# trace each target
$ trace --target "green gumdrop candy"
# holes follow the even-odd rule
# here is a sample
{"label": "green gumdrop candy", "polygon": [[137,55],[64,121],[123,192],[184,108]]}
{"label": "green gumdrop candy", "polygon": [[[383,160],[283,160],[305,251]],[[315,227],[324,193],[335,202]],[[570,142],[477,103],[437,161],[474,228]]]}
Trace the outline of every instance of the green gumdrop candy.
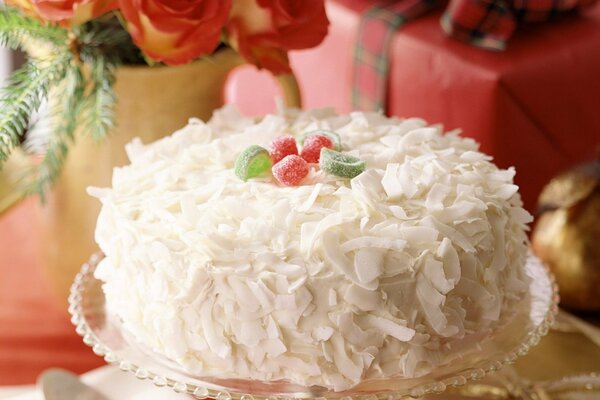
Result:
{"label": "green gumdrop candy", "polygon": [[237,158],[235,164],[235,174],[244,181],[246,181],[251,178],[258,176],[272,167],[272,162],[268,150],[258,145],[252,145],[244,150]]}
{"label": "green gumdrop candy", "polygon": [[356,157],[323,147],[321,150],[319,163],[322,170],[333,175],[346,178],[354,178],[363,172],[366,167],[366,163],[362,160]]}
{"label": "green gumdrop candy", "polygon": [[305,141],[309,136],[316,135],[321,135],[325,136],[330,139],[333,145],[333,150],[337,151],[341,151],[341,138],[336,132],[328,130],[321,129],[312,131],[302,134],[298,141],[302,147]]}

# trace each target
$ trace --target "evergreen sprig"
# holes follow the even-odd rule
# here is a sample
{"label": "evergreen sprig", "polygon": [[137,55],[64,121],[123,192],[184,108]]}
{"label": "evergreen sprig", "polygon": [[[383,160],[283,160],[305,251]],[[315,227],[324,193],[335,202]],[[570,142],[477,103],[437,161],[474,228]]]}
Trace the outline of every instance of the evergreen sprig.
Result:
{"label": "evergreen sprig", "polygon": [[67,70],[63,81],[59,87],[62,96],[52,99],[50,112],[48,132],[44,138],[44,155],[41,161],[27,173],[27,185],[25,189],[26,194],[37,193],[44,199],[45,193],[57,179],[67,156],[69,147],[75,142],[75,135],[78,125],[78,117],[85,98],[85,80],[80,66],[75,63],[71,63]]}
{"label": "evergreen sprig", "polygon": [[45,193],[54,183],[58,177],[68,154],[69,148],[76,142],[76,136],[90,135],[97,142],[107,137],[109,131],[114,125],[114,109],[116,102],[116,97],[113,90],[114,78],[114,65],[106,61],[100,54],[94,59],[88,59],[86,64],[71,63],[62,83],[58,88],[61,95],[51,103],[50,129],[45,139],[44,148],[44,156],[40,163],[28,174],[29,182],[27,189],[28,194],[36,192],[44,199]]}
{"label": "evergreen sprig", "polygon": [[70,55],[67,51],[55,53],[47,59],[39,60],[29,59],[25,65],[10,77],[8,86],[4,88],[0,103],[0,165],[6,160],[13,149],[19,145],[29,125],[32,114],[37,111],[41,103],[48,95],[50,89],[62,81],[70,61]]}
{"label": "evergreen sprig", "polygon": [[30,58],[24,66],[13,74],[0,97],[0,168],[14,149],[22,143],[32,124],[32,117],[44,100],[48,100],[50,111],[44,124],[44,136],[27,139],[35,144],[41,144],[43,157],[39,163],[24,171],[23,180],[26,194],[37,192],[42,195],[56,180],[66,159],[70,146],[75,143],[77,136],[88,135],[98,141],[106,137],[114,125],[116,97],[113,89],[116,68],[120,63],[139,64],[144,60],[140,50],[133,43],[131,37],[123,27],[116,15],[110,13],[69,30],[54,24],[45,24],[27,16],[12,8],[0,6],[0,44],[16,49],[34,48],[38,43],[46,46],[42,51],[46,58],[38,60]]}
{"label": "evergreen sprig", "polygon": [[114,66],[120,64],[145,64],[145,60],[140,49],[133,42],[130,34],[124,29],[119,19],[114,16],[110,18],[102,18],[90,21],[84,25],[76,28],[74,32],[77,38],[80,55],[83,62],[91,65],[100,57],[104,60],[106,64]]}
{"label": "evergreen sprig", "polygon": [[0,45],[16,49],[22,46],[23,42],[26,40],[34,39],[57,46],[62,46],[66,45],[68,37],[68,32],[64,29],[58,26],[49,24],[43,24],[39,21],[21,14],[18,10],[8,7],[0,7]]}
{"label": "evergreen sprig", "polygon": [[87,97],[82,114],[83,120],[83,126],[87,127],[88,133],[97,141],[104,139],[107,135],[109,131],[114,125],[114,107],[116,103],[116,97],[113,90],[114,78],[114,66],[104,59],[99,58],[92,69],[91,73],[92,85],[91,91]]}

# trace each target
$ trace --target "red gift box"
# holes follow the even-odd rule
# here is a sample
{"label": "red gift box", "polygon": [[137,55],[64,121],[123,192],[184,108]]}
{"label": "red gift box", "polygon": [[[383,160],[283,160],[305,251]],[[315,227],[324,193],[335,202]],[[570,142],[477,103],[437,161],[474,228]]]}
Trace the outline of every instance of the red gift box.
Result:
{"label": "red gift box", "polygon": [[[386,114],[404,117],[419,116],[433,123],[443,123],[446,129],[463,128],[463,134],[479,141],[483,151],[494,156],[495,162],[502,167],[516,166],[516,179],[527,208],[534,211],[537,197],[545,183],[560,171],[580,162],[592,159],[600,141],[600,7],[598,4],[580,15],[564,16],[552,22],[529,25],[520,28],[503,53],[482,50],[448,37],[442,32],[439,22],[441,10],[409,22],[397,31],[392,42]],[[327,11],[331,22],[330,33],[322,45],[314,49],[293,53],[290,58],[302,88],[305,108],[333,106],[340,112],[351,111],[351,89],[355,43],[361,14],[369,4],[363,0],[328,1]],[[236,73],[229,88],[229,98],[238,103],[245,113],[258,114],[273,110],[272,97],[276,90],[271,78],[248,67]]]}

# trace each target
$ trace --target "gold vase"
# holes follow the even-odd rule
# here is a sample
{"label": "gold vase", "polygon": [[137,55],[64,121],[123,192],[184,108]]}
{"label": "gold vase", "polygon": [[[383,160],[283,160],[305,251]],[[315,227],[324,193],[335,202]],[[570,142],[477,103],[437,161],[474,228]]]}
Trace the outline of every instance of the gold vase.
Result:
{"label": "gold vase", "polygon": [[[38,207],[42,231],[42,243],[41,254],[51,284],[59,296],[66,300],[74,276],[90,255],[98,250],[94,240],[95,225],[100,206],[99,201],[85,193],[88,186],[109,187],[113,168],[128,163],[123,146],[137,136],[145,143],[154,141],[184,126],[190,117],[198,117],[204,120],[209,119],[213,111],[224,104],[224,88],[229,71],[244,62],[237,53],[229,49],[225,49],[208,58],[186,65],[174,67],[157,67],[125,66],[117,69],[115,89],[118,100],[116,111],[116,126],[108,138],[100,143],[94,142],[91,138],[79,136],[76,144],[71,148],[64,168],[46,203]],[[288,106],[300,106],[299,90],[293,75],[278,77]]]}

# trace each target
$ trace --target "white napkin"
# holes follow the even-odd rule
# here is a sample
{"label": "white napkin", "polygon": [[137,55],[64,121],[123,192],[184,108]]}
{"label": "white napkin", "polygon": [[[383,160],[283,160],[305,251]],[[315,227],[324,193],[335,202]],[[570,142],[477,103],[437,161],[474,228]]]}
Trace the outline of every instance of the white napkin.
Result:
{"label": "white napkin", "polygon": [[[81,375],[81,380],[106,396],[109,400],[189,400],[193,398],[187,395],[175,393],[171,388],[165,387],[156,387],[151,381],[138,379],[132,374],[128,372],[124,372],[113,366],[104,366]],[[28,386],[12,387],[0,387],[0,400],[43,400],[42,393],[33,385]]]}

